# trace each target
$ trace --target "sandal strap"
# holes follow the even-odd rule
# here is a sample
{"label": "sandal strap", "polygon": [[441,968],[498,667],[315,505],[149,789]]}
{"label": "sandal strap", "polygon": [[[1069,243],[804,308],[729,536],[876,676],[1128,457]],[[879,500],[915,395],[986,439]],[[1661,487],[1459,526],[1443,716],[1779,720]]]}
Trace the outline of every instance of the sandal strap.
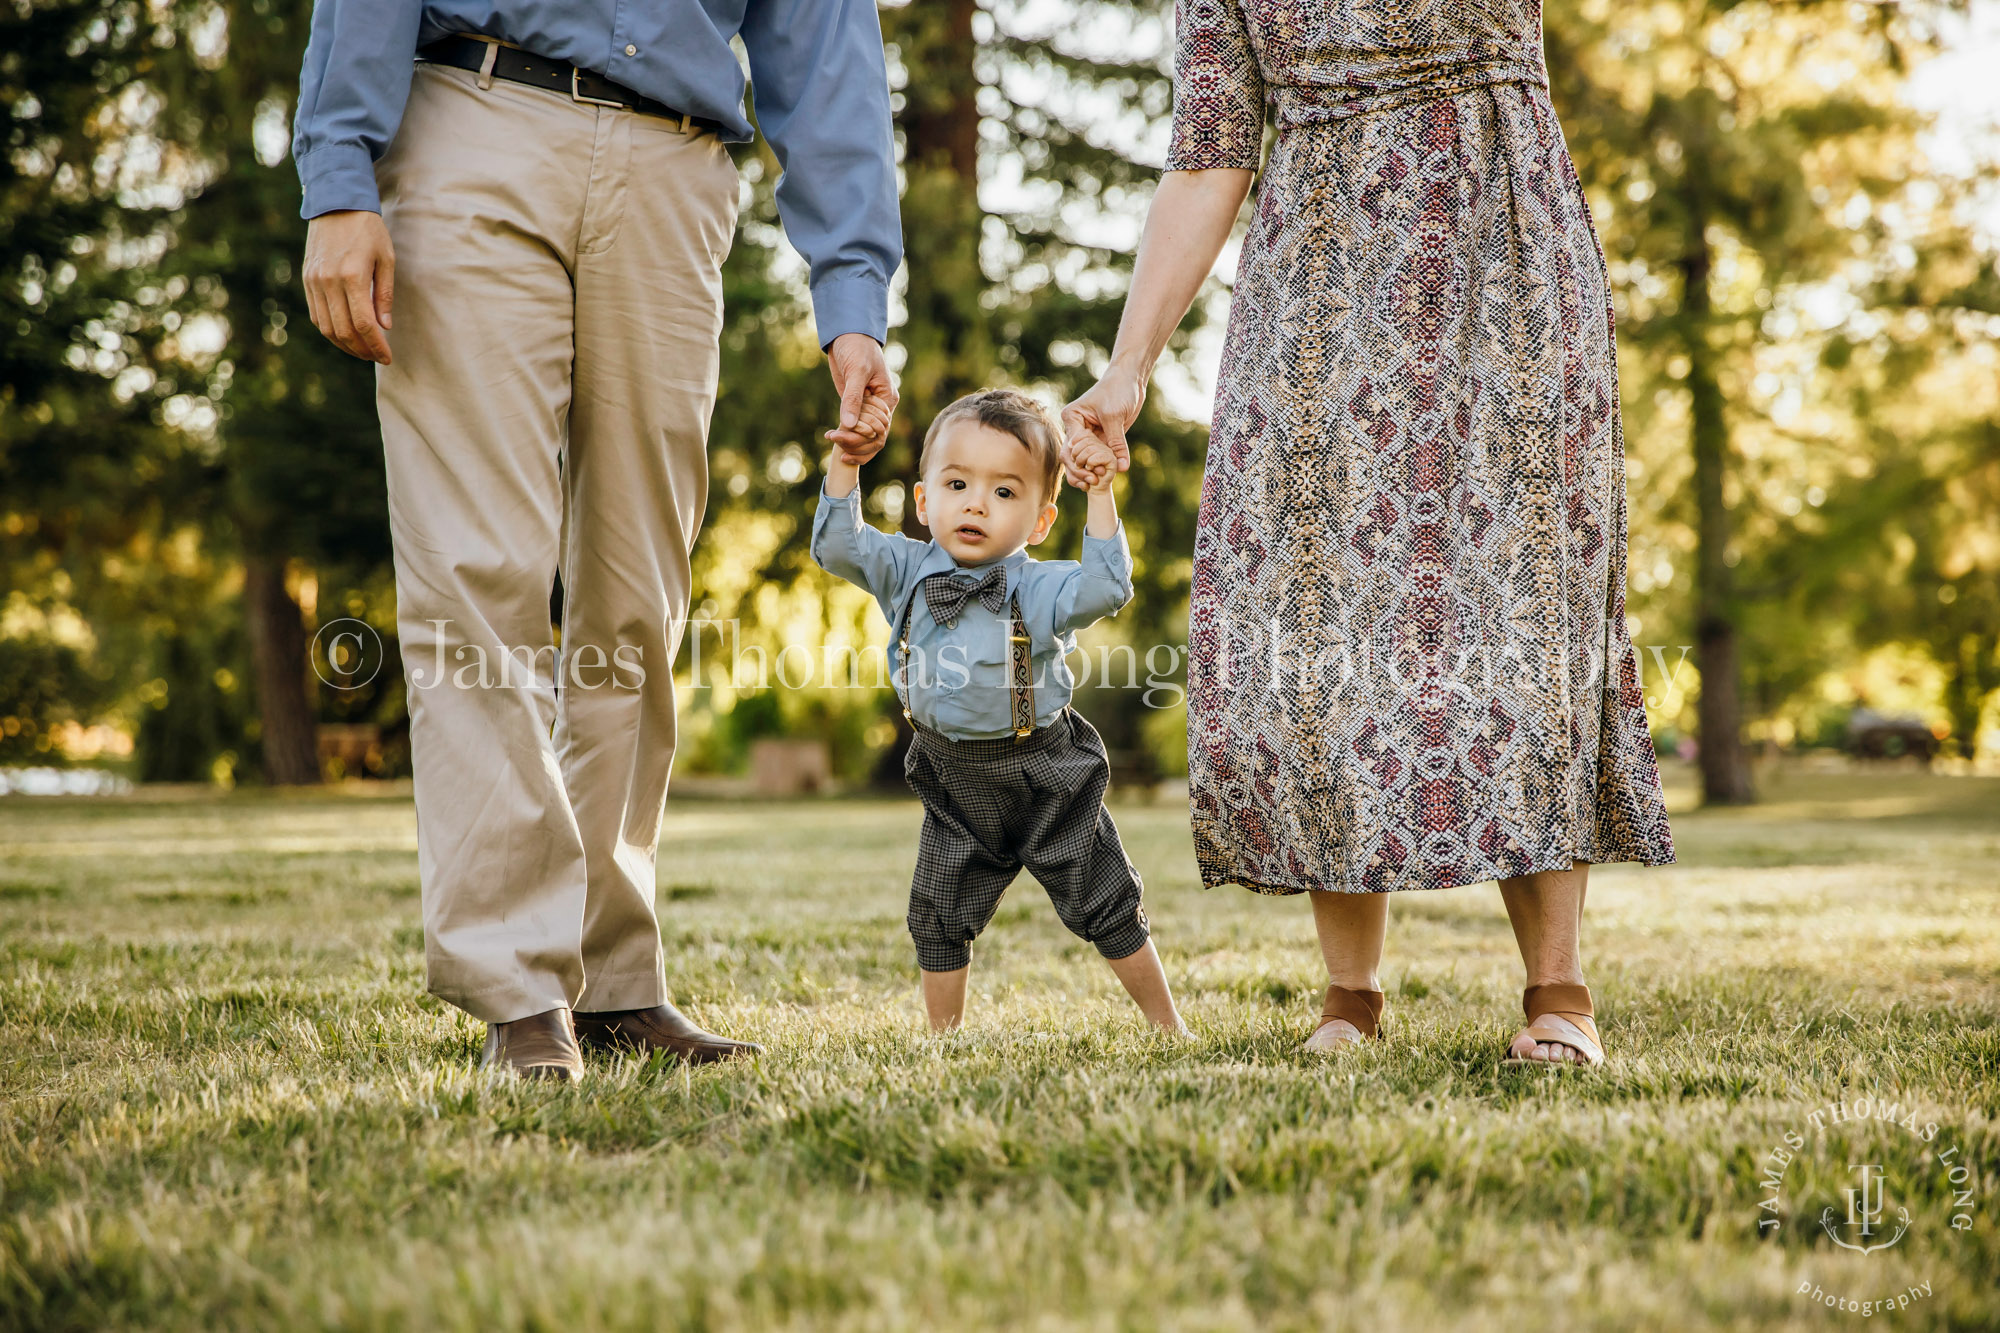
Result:
{"label": "sandal strap", "polygon": [[1365,1037],[1379,1036],[1380,1019],[1384,1005],[1384,993],[1378,990],[1363,990],[1346,988],[1329,984],[1322,1010],[1321,1027],[1330,1021],[1343,1020],[1351,1024]]}
{"label": "sandal strap", "polygon": [[[1560,1044],[1577,1050],[1585,1057],[1585,1063],[1592,1066],[1601,1065],[1604,1060],[1602,1042],[1591,1015],[1587,1013],[1547,1011],[1528,1022],[1522,1032],[1540,1044]],[[1559,1028],[1551,1019],[1565,1020],[1575,1031]]]}
{"label": "sandal strap", "polygon": [[1589,1017],[1595,1014],[1588,985],[1578,984],[1553,983],[1526,987],[1523,996],[1524,1013],[1530,1023],[1543,1015],[1554,1013],[1573,1019],[1577,1015]]}

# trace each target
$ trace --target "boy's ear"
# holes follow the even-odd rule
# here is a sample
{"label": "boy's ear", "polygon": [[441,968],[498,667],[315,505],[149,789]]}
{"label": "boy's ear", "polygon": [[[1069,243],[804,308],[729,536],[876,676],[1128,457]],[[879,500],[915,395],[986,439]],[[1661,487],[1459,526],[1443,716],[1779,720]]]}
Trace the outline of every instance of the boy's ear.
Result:
{"label": "boy's ear", "polygon": [[1046,537],[1058,515],[1058,505],[1051,499],[1044,505],[1036,526],[1029,537],[1027,544],[1032,545],[1038,544]]}
{"label": "boy's ear", "polygon": [[925,489],[922,481],[913,483],[913,498],[917,520],[922,525],[928,525]]}

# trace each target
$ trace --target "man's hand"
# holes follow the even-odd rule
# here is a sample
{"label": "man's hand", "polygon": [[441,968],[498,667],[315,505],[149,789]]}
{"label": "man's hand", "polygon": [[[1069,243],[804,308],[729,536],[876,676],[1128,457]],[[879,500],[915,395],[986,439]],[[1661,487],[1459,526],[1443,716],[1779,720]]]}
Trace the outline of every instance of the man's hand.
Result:
{"label": "man's hand", "polygon": [[1106,475],[1082,463],[1087,451],[1108,450],[1118,472],[1130,469],[1130,452],[1125,434],[1137,417],[1145,397],[1144,381],[1114,365],[1097,384],[1064,408],[1061,415],[1066,440],[1062,455],[1064,470],[1071,484],[1088,491]]}
{"label": "man's hand", "polygon": [[392,361],[386,331],[390,328],[394,283],[394,253],[389,234],[380,214],[363,211],[337,211],[310,219],[302,276],[312,323],[322,334],[351,355],[386,365]]}
{"label": "man's hand", "polygon": [[840,399],[840,426],[826,433],[827,440],[839,447],[847,460],[857,465],[873,457],[887,443],[888,425],[898,400],[880,344],[867,334],[849,333],[838,336],[827,349],[829,370]]}

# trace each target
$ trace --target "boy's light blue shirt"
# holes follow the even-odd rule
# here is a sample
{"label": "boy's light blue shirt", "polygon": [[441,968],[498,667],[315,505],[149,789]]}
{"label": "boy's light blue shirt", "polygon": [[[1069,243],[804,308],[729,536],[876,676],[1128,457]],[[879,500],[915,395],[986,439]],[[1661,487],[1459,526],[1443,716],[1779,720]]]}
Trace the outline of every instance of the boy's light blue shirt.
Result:
{"label": "boy's light blue shirt", "polygon": [[[981,575],[996,563],[1006,568],[1008,599],[1017,596],[1031,645],[1037,727],[1051,723],[1069,702],[1076,683],[1064,657],[1076,648],[1073,632],[1121,609],[1132,598],[1132,563],[1122,524],[1110,538],[1084,537],[1082,561],[1037,561],[1021,550],[997,562],[963,566],[938,544],[880,531],[862,520],[859,488],[844,498],[832,498],[822,489],[811,540],[811,554],[823,569],[872,593],[890,624],[890,660],[899,696],[918,722],[955,740],[994,739],[1013,735],[1007,612],[994,613],[976,598],[970,599],[951,628],[936,622],[918,588],[932,574],[965,571]],[[895,650],[906,611],[911,616],[908,672],[899,669]]]}

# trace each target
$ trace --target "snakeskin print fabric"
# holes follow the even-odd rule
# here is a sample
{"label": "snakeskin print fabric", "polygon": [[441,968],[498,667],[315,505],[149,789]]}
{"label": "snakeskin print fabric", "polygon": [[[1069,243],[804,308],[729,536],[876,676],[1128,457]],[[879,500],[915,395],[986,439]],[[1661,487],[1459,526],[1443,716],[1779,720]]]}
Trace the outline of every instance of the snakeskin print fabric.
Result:
{"label": "snakeskin print fabric", "polygon": [[1589,862],[1671,862],[1672,841],[1625,615],[1626,491],[1611,311],[1602,250],[1545,87],[1538,0],[1179,0],[1171,170],[1258,166],[1268,109],[1276,126],[1234,286],[1200,509],[1190,620],[1189,748],[1192,819],[1203,881],[1274,893],[1441,888]]}

